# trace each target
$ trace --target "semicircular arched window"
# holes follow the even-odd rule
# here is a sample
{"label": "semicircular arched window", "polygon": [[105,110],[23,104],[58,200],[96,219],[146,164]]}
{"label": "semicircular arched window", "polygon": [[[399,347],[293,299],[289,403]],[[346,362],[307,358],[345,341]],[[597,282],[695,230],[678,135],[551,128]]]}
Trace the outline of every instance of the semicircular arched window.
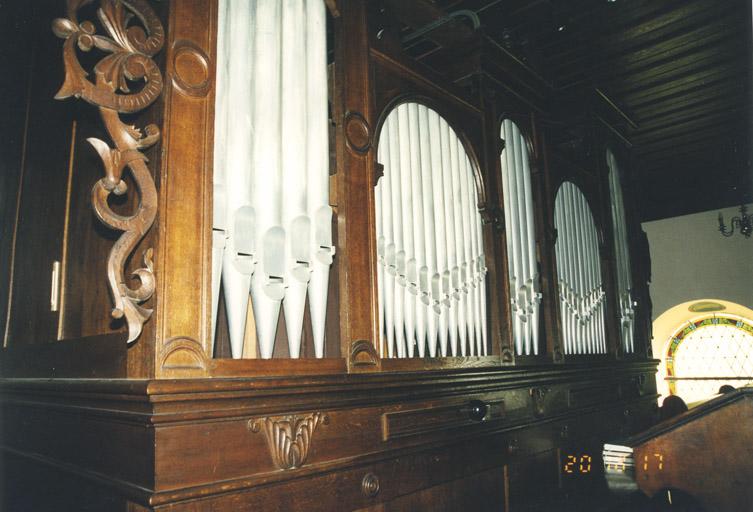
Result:
{"label": "semicircular arched window", "polygon": [[606,353],[605,327],[604,323],[605,299],[602,283],[597,231],[591,210],[585,197],[579,188],[571,182],[565,181],[560,187],[555,198],[554,219],[557,232],[557,240],[555,246],[560,303],[560,311],[564,348],[565,354],[589,354]]}
{"label": "semicircular arched window", "polygon": [[501,123],[500,134],[505,144],[500,156],[507,249],[508,271],[513,337],[517,355],[538,354],[540,286],[537,268],[534,212],[528,149],[525,138],[516,124],[507,118]]}
{"label": "semicircular arched window", "polygon": [[375,191],[376,229],[378,265],[378,312],[383,357],[482,356],[488,353],[486,318],[486,269],[480,216],[472,163],[458,135],[437,112],[419,103],[402,103],[392,110],[385,119],[380,133],[377,156],[384,169]]}
{"label": "semicircular arched window", "polygon": [[739,387],[753,382],[753,322],[739,317],[713,315],[687,322],[681,326],[671,338],[665,357],[666,367],[666,378],[670,393],[679,396],[689,403],[709,398],[718,392],[720,387],[726,384]]}

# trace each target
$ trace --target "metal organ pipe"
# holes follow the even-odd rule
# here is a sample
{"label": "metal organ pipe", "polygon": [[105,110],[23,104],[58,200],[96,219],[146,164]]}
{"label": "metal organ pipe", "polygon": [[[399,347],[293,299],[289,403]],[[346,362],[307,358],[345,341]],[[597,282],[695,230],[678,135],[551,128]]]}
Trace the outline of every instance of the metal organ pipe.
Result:
{"label": "metal organ pipe", "polygon": [[[246,134],[251,130],[256,107],[246,85],[252,82],[252,61],[247,58],[231,58],[227,67],[227,97],[237,98],[238,103],[233,103],[233,109],[246,115],[231,115],[229,105],[225,105],[227,118],[226,133],[224,197],[227,226],[227,244],[222,262],[222,281],[227,313],[231,351],[233,358],[241,358],[251,277],[255,269],[258,257],[255,236],[255,218],[258,206],[253,203],[252,187],[252,161]],[[227,13],[229,20],[229,36],[227,48],[246,47],[252,54],[254,49],[254,32],[246,29],[247,19],[253,19],[253,5],[240,1],[232,1],[227,4]]]}
{"label": "metal organ pipe", "polygon": [[306,8],[306,35],[307,111],[307,160],[310,166],[308,181],[307,211],[312,225],[311,247],[312,269],[308,290],[315,355],[318,359],[324,357],[325,337],[325,327],[330,269],[335,253],[332,238],[332,227],[333,211],[329,203],[329,139],[327,63],[326,36],[326,6],[322,0],[307,0],[305,4]]}
{"label": "metal organ pipe", "polygon": [[555,225],[558,235],[555,249],[559,287],[563,338],[566,353],[573,354],[606,353],[606,348],[604,318],[605,298],[602,286],[597,232],[591,211],[585,198],[577,186],[570,182],[564,182],[558,191],[555,201]]}
{"label": "metal organ pipe", "polygon": [[536,257],[536,242],[534,232],[533,199],[532,195],[529,158],[526,141],[518,127],[510,120],[502,121],[500,137],[505,141],[505,146],[500,157],[501,167],[505,216],[505,228],[507,239],[508,269],[513,327],[513,334],[517,355],[538,354],[539,314],[539,306],[541,299]]}
{"label": "metal organ pipe", "polygon": [[[378,277],[381,338],[386,345],[382,350],[387,357],[431,357],[453,355],[483,355],[487,354],[485,302],[485,268],[480,222],[471,163],[460,140],[450,126],[435,111],[417,103],[406,103],[394,108],[383,123],[377,155],[385,173],[377,185],[375,193],[378,262],[381,273]],[[391,285],[390,274],[396,277],[397,286]],[[394,253],[394,265],[389,264]]]}
{"label": "metal organ pipe", "polygon": [[631,290],[631,272],[627,230],[619,169],[613,153],[607,149],[607,163],[610,170],[609,175],[609,180],[614,237],[618,301],[620,318],[621,334],[623,349],[626,353],[634,352],[633,328],[634,324],[634,308]]}
{"label": "metal organ pipe", "polygon": [[332,211],[329,205],[329,170],[325,6],[323,0],[219,0],[217,87],[215,133],[212,334],[214,338],[220,279],[223,284],[232,356],[242,357],[250,292],[261,358],[272,358],[280,307],[284,308],[290,358],[300,357],[304,310],[308,293],[315,356],[324,357],[324,333],[329,273],[334,251],[331,231]]}
{"label": "metal organ pipe", "polygon": [[444,160],[442,156],[442,147],[440,143],[442,135],[439,114],[428,108],[428,124],[431,144],[432,188],[433,192],[435,219],[435,228],[436,236],[435,240],[437,259],[437,272],[432,278],[432,296],[435,302],[434,310],[438,317],[440,352],[442,356],[448,356],[449,330],[449,271],[447,265],[446,235],[443,188],[444,184]]}
{"label": "metal organ pipe", "polygon": [[[227,111],[228,107],[226,101],[218,101],[215,110],[215,132],[213,188],[212,285],[210,353],[214,354],[214,343],[216,328],[216,322],[219,299],[222,266],[227,236],[226,200],[225,189],[227,124],[228,120]],[[217,46],[217,68],[215,84],[217,98],[227,96],[230,59],[228,57],[227,41],[228,37],[218,37]],[[230,26],[230,19],[227,14],[228,2],[220,2],[218,6],[218,31],[223,34],[229,34]]]}
{"label": "metal organ pipe", "polygon": [[[420,164],[421,174],[420,179],[424,226],[423,231],[424,236],[425,264],[419,268],[419,275],[421,299],[427,324],[427,343],[430,357],[437,357],[438,319],[434,311],[439,308],[439,299],[438,291],[434,292],[433,282],[438,282],[436,247],[436,232],[434,208],[434,198],[432,172],[432,159],[428,109],[422,105],[417,105],[419,126]],[[418,352],[422,358],[425,354]]]}

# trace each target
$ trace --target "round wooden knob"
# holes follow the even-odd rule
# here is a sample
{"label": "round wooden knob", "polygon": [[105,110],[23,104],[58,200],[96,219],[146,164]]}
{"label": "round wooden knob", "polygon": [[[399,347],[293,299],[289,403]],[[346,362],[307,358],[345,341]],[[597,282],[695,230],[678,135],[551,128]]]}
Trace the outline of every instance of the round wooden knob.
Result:
{"label": "round wooden knob", "polygon": [[469,418],[474,421],[483,421],[486,416],[488,411],[489,405],[481,401],[477,400],[472,400],[469,405]]}
{"label": "round wooden knob", "polygon": [[363,478],[361,484],[361,489],[363,494],[368,497],[372,497],[376,496],[379,492],[380,488],[379,480],[377,476],[373,473],[367,473]]}

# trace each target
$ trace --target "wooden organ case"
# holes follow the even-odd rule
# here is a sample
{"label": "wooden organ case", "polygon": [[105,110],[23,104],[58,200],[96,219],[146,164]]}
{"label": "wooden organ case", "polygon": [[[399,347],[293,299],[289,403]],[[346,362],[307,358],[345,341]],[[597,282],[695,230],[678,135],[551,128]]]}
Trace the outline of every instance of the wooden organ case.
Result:
{"label": "wooden organ case", "polygon": [[[217,227],[218,147],[249,148],[254,166],[268,157],[294,158],[296,121],[274,112],[291,104],[264,96],[268,76],[286,76],[284,55],[272,70],[233,68],[231,46],[244,36],[257,45],[244,54],[263,60],[268,11],[305,2],[251,1],[258,16],[246,15],[252,36],[237,33],[239,1],[59,0],[17,7],[34,58],[17,57],[28,72],[12,117],[20,157],[10,161],[2,252],[4,349],[1,354],[3,510],[459,510],[530,510],[601,489],[588,481],[569,481],[562,460],[600,452],[601,442],[647,428],[655,414],[647,259],[625,179],[626,222],[621,225],[629,252],[627,307],[620,298],[607,149],[627,168],[630,153],[594,123],[596,107],[571,122],[552,88],[528,67],[480,35],[440,72],[420,66],[401,52],[399,26],[379,1],[310,0],[304,7],[326,17],[326,118],[307,133],[329,132],[323,182],[329,193],[321,217],[298,212],[309,224],[262,223],[268,208],[286,209],[295,200],[287,189],[267,203],[270,184]],[[238,73],[254,86],[251,139],[233,142],[241,128],[215,122],[241,112]],[[320,302],[306,272],[333,253]],[[238,263],[254,258],[254,270],[220,271],[215,250],[222,245]],[[305,275],[298,324],[293,320],[292,289],[297,275]],[[234,307],[227,285],[246,276],[243,307]],[[230,102],[220,109],[217,98],[222,80]],[[302,232],[312,251],[292,247]],[[253,219],[249,237],[240,223]],[[423,227],[409,227],[419,213]]]}

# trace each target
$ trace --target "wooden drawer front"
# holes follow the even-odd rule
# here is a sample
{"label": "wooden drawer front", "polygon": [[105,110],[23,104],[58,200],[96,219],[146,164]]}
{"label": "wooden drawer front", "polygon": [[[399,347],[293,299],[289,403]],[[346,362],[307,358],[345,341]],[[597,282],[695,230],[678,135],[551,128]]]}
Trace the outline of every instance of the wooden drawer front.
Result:
{"label": "wooden drawer front", "polygon": [[[267,475],[284,470],[288,471],[347,463],[354,458],[388,450],[439,442],[450,442],[499,427],[504,417],[504,404],[500,393],[474,395],[390,406],[328,411],[305,412],[286,415],[256,416],[218,421],[189,423],[159,426],[155,429],[157,452],[156,490],[160,491],[194,486],[226,480]],[[470,404],[478,400],[488,406],[482,420],[469,419]]]}
{"label": "wooden drawer front", "polygon": [[593,386],[575,388],[570,390],[568,396],[568,400],[570,408],[576,408],[587,407],[602,404],[606,404],[616,399],[619,395],[619,389],[616,383],[609,383],[601,386]]}
{"label": "wooden drawer front", "polygon": [[382,436],[384,441],[403,437],[433,433],[450,429],[478,424],[487,421],[504,419],[505,413],[504,401],[500,398],[495,398],[484,400],[476,398],[446,405],[424,406],[420,408],[388,412],[382,415]]}
{"label": "wooden drawer front", "polygon": [[[204,512],[226,510],[262,510],[270,512],[300,510],[308,511],[407,510],[406,505],[434,500],[442,505],[429,510],[448,511],[461,510],[462,500],[471,491],[487,495],[474,497],[484,503],[484,511],[504,511],[504,475],[502,467],[505,444],[500,438],[482,443],[474,441],[441,447],[417,453],[406,453],[390,460],[357,466],[348,470],[312,475],[305,478],[202,499],[155,507],[159,511]],[[440,494],[435,498],[429,497],[434,490]],[[498,452],[501,457],[489,457]],[[451,482],[461,481],[456,485]]]}

